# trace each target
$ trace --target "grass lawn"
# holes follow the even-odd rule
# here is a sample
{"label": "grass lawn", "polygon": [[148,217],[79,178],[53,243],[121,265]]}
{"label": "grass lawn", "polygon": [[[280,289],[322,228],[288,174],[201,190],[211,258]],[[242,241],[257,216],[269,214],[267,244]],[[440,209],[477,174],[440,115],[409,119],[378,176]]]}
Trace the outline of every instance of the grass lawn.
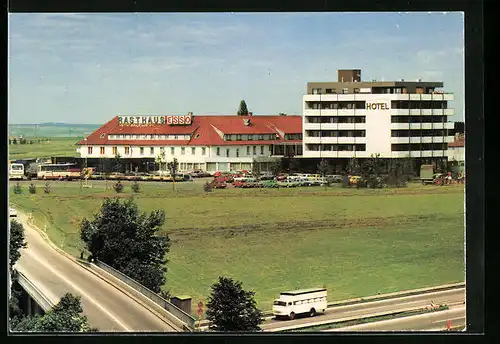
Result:
{"label": "grass lawn", "polygon": [[27,158],[49,158],[53,156],[68,156],[73,157],[78,155],[76,151],[77,146],[75,144],[82,138],[74,137],[50,138],[49,141],[44,141],[40,143],[36,143],[35,137],[26,137],[26,139],[35,141],[33,144],[12,144],[8,146],[9,154],[9,160],[13,160]]}
{"label": "grass lawn", "polygon": [[[141,210],[165,209],[167,218],[163,231],[173,239],[169,258],[166,288],[174,294],[187,294],[192,296],[194,302],[205,301],[212,285],[221,274],[243,281],[244,287],[256,291],[258,306],[264,310],[269,310],[273,300],[282,290],[321,286],[327,286],[330,301],[442,284],[464,281],[464,187],[457,185],[438,187],[412,184],[406,189],[368,190],[333,188],[263,189],[239,189],[217,190],[208,194],[203,192],[201,183],[177,183],[177,192],[172,191],[172,184],[142,183],[141,193],[135,196]],[[23,184],[24,195],[16,195],[10,190],[10,202],[27,212],[32,212],[40,228],[47,224],[47,232],[53,241],[74,255],[78,255],[81,247],[78,227],[81,220],[99,210],[103,198],[116,196],[113,190],[105,190],[104,182],[93,182],[93,189],[80,189],[79,182],[52,183],[52,194],[43,195],[43,183],[38,181],[39,191],[34,197],[27,192],[28,183]],[[121,198],[133,195],[127,182]]]}

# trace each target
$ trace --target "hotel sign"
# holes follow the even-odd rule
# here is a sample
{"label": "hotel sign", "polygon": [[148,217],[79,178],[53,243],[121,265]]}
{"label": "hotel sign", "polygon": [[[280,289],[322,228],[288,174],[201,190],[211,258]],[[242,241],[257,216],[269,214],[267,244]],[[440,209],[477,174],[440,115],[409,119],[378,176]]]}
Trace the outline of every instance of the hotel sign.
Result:
{"label": "hotel sign", "polygon": [[390,110],[389,104],[385,102],[373,102],[371,103],[367,102],[366,105],[366,109],[369,110]]}
{"label": "hotel sign", "polygon": [[165,116],[118,116],[118,124],[121,125],[137,126],[160,125],[190,125],[192,122],[192,114],[187,115],[179,115],[171,116],[173,115]]}

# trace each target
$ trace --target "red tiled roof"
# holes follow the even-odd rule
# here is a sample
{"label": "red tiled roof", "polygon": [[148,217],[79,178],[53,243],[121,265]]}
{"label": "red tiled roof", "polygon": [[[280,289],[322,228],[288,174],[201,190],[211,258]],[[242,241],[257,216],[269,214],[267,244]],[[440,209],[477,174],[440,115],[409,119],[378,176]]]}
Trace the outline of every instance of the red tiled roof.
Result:
{"label": "red tiled roof", "polygon": [[[193,116],[192,125],[180,126],[161,125],[141,126],[123,126],[118,124],[118,117],[115,117],[91,134],[85,139],[78,142],[77,145],[89,144],[94,145],[166,145],[204,145],[208,146],[219,145],[254,145],[271,144],[281,142],[300,143],[302,140],[284,140],[280,133],[289,134],[297,134],[302,133],[302,116]],[[109,140],[107,134],[115,135],[120,134],[159,135],[174,134],[192,134],[191,141],[181,140]],[[224,134],[278,134],[277,140],[229,141],[224,141],[217,130]],[[250,119],[250,126],[245,126],[244,119]]]}
{"label": "red tiled roof", "polygon": [[459,135],[461,136],[456,137],[454,141],[448,144],[448,147],[465,147],[465,136],[463,135]]}

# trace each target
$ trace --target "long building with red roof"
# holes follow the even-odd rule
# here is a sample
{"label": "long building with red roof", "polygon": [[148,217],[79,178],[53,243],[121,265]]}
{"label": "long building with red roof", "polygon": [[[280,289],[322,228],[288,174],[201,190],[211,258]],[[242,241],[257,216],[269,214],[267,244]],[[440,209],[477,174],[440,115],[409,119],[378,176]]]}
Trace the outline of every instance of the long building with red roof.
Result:
{"label": "long building with red roof", "polygon": [[118,156],[128,161],[127,169],[132,170],[144,161],[167,162],[177,158],[180,171],[203,170],[210,171],[250,170],[253,161],[266,162],[272,161],[284,156],[300,156],[302,152],[302,116],[237,116],[233,115],[221,116],[195,115],[189,113],[188,115],[166,116],[116,116],[87,137],[77,143],[79,147],[77,150],[82,158],[114,158]]}

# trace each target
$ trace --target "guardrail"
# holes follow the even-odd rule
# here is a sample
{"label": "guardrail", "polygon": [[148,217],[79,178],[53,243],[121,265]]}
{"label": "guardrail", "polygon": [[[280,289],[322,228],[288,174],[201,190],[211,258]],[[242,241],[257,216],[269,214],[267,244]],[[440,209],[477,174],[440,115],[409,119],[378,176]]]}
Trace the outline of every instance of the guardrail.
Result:
{"label": "guardrail", "polygon": [[[356,298],[352,299],[330,302],[326,305],[328,309],[342,306],[346,306],[364,303],[369,302],[388,300],[400,297],[406,297],[421,294],[444,291],[461,288],[465,287],[465,282],[461,282],[457,283],[430,287],[422,288],[413,290],[409,290],[387,294],[375,295],[362,298]],[[273,311],[262,312],[264,320],[268,319],[273,318]],[[211,322],[207,320],[203,320],[199,323],[201,328],[210,326]]]}
{"label": "guardrail", "polygon": [[95,265],[100,268],[119,279],[160,306],[177,319],[184,324],[188,326],[186,327],[191,331],[195,329],[195,323],[196,319],[173,304],[166,300],[162,297],[128,276],[124,274],[110,266],[100,261],[94,261]]}
{"label": "guardrail", "polygon": [[24,274],[17,270],[17,281],[23,288],[39,305],[45,312],[49,311],[55,304],[47,298]]}

